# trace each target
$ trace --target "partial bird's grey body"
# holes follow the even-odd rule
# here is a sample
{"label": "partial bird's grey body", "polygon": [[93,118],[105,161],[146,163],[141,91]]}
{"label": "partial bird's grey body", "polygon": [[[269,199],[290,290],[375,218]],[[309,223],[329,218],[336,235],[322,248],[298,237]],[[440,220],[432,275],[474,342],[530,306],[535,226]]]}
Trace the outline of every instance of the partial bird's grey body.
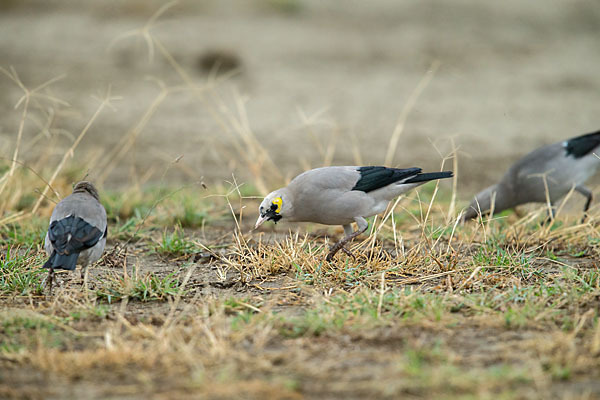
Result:
{"label": "partial bird's grey body", "polygon": [[572,190],[576,191],[584,195],[588,200],[585,208],[586,212],[591,200],[591,191],[584,186],[585,182],[596,173],[600,165],[600,160],[593,152],[600,147],[600,131],[584,135],[565,141],[544,146],[533,151],[512,165],[497,185],[493,185],[476,195],[465,215],[465,219],[474,218],[480,209],[484,213],[491,209],[490,197],[493,195],[495,199],[494,212],[500,212],[506,209],[522,204],[534,202],[555,204]]}
{"label": "partial bird's grey body", "polygon": [[[105,209],[99,202],[95,188],[86,182],[80,182],[75,188],[74,193],[67,197],[57,204],[51,216],[49,229],[46,235],[44,247],[50,257],[43,267],[49,268],[51,273],[56,269],[74,270],[77,263],[83,266],[82,275],[85,269],[101,257],[106,243],[107,221]],[[90,185],[91,189],[85,186]]]}
{"label": "partial bird's grey body", "polygon": [[[303,206],[294,208],[294,212],[289,220],[299,222],[314,222],[329,225],[346,225],[355,222],[355,217],[369,217],[385,211],[389,202],[398,196],[425,182],[410,184],[403,184],[399,181],[368,192],[353,189],[361,178],[360,167],[350,166],[326,167],[306,171],[292,180],[286,189],[293,194],[295,204],[302,204]],[[418,169],[410,176],[417,176]],[[328,208],[328,212],[324,213],[323,208]]]}
{"label": "partial bird's grey body", "polygon": [[[452,177],[452,172],[422,173],[420,168],[399,169],[376,166],[361,167],[355,166],[336,166],[319,168],[307,171],[294,178],[287,187],[272,192],[264,199],[259,208],[260,214],[255,227],[259,227],[266,220],[277,221],[284,218],[290,221],[319,223],[327,225],[342,225],[346,236],[333,246],[327,257],[328,261],[339,249],[349,253],[344,247],[346,243],[366,230],[368,226],[366,218],[383,212],[394,198],[430,180]],[[354,221],[359,228],[353,233],[351,226]]]}
{"label": "partial bird's grey body", "polygon": [[551,203],[555,203],[573,189],[584,184],[597,170],[600,165],[600,160],[592,153],[579,158],[567,156],[562,143],[543,147],[533,152],[510,168],[507,174],[502,181],[507,185],[512,183],[518,204],[529,202],[547,202],[547,191]]}

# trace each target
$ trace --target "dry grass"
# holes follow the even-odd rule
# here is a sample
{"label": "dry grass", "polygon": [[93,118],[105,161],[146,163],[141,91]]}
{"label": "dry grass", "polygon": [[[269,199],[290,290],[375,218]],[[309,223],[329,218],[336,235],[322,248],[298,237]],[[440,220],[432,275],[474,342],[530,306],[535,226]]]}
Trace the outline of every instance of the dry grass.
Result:
{"label": "dry grass", "polygon": [[[220,83],[215,76],[198,86],[152,33],[152,24],[171,5],[166,5],[138,32],[148,44],[150,57],[163,56],[181,80],[181,86],[168,87],[157,79],[162,90],[115,147],[93,157],[89,165],[77,166],[70,162],[79,142],[111,100],[110,91],[59,159],[50,156],[58,147],[52,123],[30,124],[32,120],[56,118],[65,104],[51,95],[50,82],[29,90],[12,70],[3,72],[23,89],[22,114],[12,159],[3,161],[0,195],[1,274],[0,285],[0,398],[82,397],[97,398],[399,398],[595,398],[599,397],[600,325],[597,320],[600,292],[598,215],[592,215],[584,225],[560,211],[554,223],[542,225],[545,209],[536,210],[519,218],[512,214],[461,225],[455,178],[451,191],[432,183],[393,203],[385,214],[372,219],[370,233],[353,243],[354,259],[341,254],[331,263],[324,261],[330,240],[321,227],[303,226],[299,231],[287,232],[287,226],[267,232],[249,232],[259,200],[255,197],[284,182],[287,175],[279,171],[253,134],[242,97],[234,93],[234,110],[211,90]],[[224,134],[237,138],[235,149],[220,149],[223,158],[243,165],[254,175],[253,186],[235,181],[205,188],[201,177],[188,170],[192,185],[176,189],[164,179],[169,168],[187,168],[179,157],[141,175],[132,174],[129,188],[101,194],[109,216],[109,246],[103,259],[91,270],[88,282],[81,282],[77,274],[61,274],[53,297],[42,292],[39,265],[43,262],[42,241],[52,203],[69,192],[69,184],[88,175],[101,183],[124,158],[166,96],[192,92],[196,101],[211,112]],[[425,76],[401,114],[389,148],[394,148],[410,110],[432,73]],[[332,160],[336,139],[335,126],[326,144],[313,137],[326,165]],[[38,163],[26,166],[18,159],[24,147],[40,154]],[[440,154],[441,164],[451,159],[457,172],[458,158]],[[308,132],[316,119],[304,116]],[[327,234],[340,236],[340,230],[328,229]],[[40,146],[40,134],[51,144]]]}
{"label": "dry grass", "polygon": [[[600,348],[600,331],[597,313],[600,285],[597,261],[599,251],[595,219],[581,226],[562,220],[547,230],[527,218],[461,226],[446,220],[446,205],[432,207],[427,220],[418,218],[432,203],[420,203],[416,194],[398,203],[399,213],[382,225],[375,221],[376,232],[353,244],[356,260],[341,254],[332,264],[324,261],[328,240],[319,233],[269,234],[246,234],[250,220],[209,221],[203,231],[168,227],[172,223],[149,218],[135,240],[113,239],[106,257],[92,270],[87,289],[75,274],[59,278],[61,286],[50,298],[33,289],[23,293],[3,285],[1,363],[13,385],[0,387],[6,396],[20,397],[31,394],[32,386],[42,395],[68,396],[89,387],[96,397],[145,394],[157,397],[187,396],[264,398],[442,396],[446,397],[569,398],[594,397]],[[156,251],[165,234],[176,233],[188,252]],[[21,249],[23,275],[34,271],[31,258],[40,252]],[[211,198],[218,210],[236,202],[232,196]],[[8,241],[27,243],[27,235],[13,235]],[[65,383],[59,388],[45,385],[52,378]],[[243,206],[255,208],[257,200],[242,199]],[[31,385],[30,375],[42,376]],[[427,198],[427,187],[419,196]]]}

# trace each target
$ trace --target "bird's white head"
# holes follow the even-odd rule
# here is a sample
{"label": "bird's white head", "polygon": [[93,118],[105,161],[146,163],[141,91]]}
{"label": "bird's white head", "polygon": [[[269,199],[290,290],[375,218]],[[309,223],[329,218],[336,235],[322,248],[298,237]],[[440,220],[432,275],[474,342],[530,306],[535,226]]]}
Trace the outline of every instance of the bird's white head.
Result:
{"label": "bird's white head", "polygon": [[273,220],[275,223],[288,215],[291,208],[291,204],[288,197],[283,189],[281,189],[270,193],[264,198],[259,207],[259,216],[255,225],[255,230],[266,221]]}

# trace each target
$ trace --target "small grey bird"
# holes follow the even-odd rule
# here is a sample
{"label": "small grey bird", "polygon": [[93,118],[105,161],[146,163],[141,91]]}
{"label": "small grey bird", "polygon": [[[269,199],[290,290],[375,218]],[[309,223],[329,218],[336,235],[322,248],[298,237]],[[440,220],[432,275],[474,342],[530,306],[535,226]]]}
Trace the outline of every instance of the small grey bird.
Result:
{"label": "small grey bird", "polygon": [[99,201],[99,194],[91,182],[81,181],[75,185],[73,193],[58,203],[54,209],[50,219],[50,224],[45,240],[45,249],[50,257],[42,267],[50,269],[48,277],[51,293],[55,269],[75,270],[77,264],[82,265],[81,275],[83,279],[87,267],[101,257],[106,243],[107,229],[107,220],[106,211]]}
{"label": "small grey bird", "polygon": [[[332,246],[326,258],[329,262],[340,249],[351,255],[344,245],[368,229],[368,223],[365,218],[383,212],[394,198],[428,181],[452,177],[452,171],[422,173],[420,168],[397,169],[380,166],[335,166],[319,168],[307,171],[294,178],[287,187],[276,190],[265,197],[259,208],[259,216],[254,229],[269,220],[276,222],[282,219],[299,222],[311,222],[329,225],[343,225],[345,237]],[[355,221],[358,229],[353,233],[351,225]]]}
{"label": "small grey bird", "polygon": [[551,217],[554,217],[554,204],[573,189],[587,198],[583,213],[586,213],[592,201],[592,192],[584,186],[585,182],[595,173],[600,165],[600,160],[593,152],[598,152],[600,144],[600,131],[598,131],[560,142],[544,146],[529,153],[512,165],[502,178],[500,182],[485,189],[476,195],[464,215],[465,220],[474,218],[479,215],[490,211],[493,203],[495,213],[523,204],[532,202],[545,203],[549,200],[551,205]]}

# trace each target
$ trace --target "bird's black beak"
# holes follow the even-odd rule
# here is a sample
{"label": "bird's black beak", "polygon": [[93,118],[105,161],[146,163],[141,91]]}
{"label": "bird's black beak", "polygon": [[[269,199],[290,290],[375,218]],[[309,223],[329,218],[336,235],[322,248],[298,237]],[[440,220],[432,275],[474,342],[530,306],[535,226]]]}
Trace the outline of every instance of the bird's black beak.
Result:
{"label": "bird's black beak", "polygon": [[260,214],[256,222],[254,230],[255,229],[256,229],[266,221],[274,221],[276,224],[282,217],[282,216],[274,211],[270,209],[265,212]]}

